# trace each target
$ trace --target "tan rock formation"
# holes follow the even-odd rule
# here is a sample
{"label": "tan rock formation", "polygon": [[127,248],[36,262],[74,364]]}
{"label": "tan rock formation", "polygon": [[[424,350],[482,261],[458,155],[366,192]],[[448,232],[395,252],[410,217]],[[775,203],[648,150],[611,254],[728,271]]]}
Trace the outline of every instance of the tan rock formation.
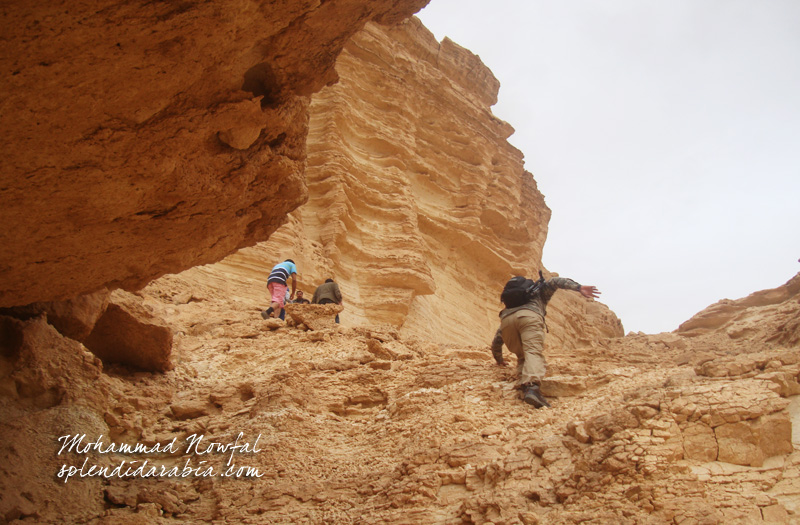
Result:
{"label": "tan rock formation", "polygon": [[100,360],[74,340],[63,337],[41,317],[26,321],[0,316],[0,342],[2,373],[0,383],[3,396],[22,400],[24,404],[42,409],[64,404],[83,404],[103,408],[105,395],[102,389],[102,367]]}
{"label": "tan rock formation", "polygon": [[304,177],[308,96],[336,80],[333,64],[346,40],[369,20],[393,24],[424,6],[428,0],[346,0],[287,2],[119,2],[65,3],[15,0],[3,4],[2,30],[4,49],[0,62],[6,77],[0,88],[0,147],[5,159],[0,181],[0,246],[0,307],[66,299],[104,287],[134,289],[163,274],[218,260],[239,248],[265,240],[306,197]]}
{"label": "tan rock formation", "polygon": [[341,305],[329,304],[322,305],[316,304],[288,304],[286,308],[287,315],[293,319],[295,325],[302,325],[311,330],[318,330],[334,328],[335,318],[343,309]]}
{"label": "tan rock formation", "polygon": [[[268,242],[230,256],[216,270],[254,281],[252,298],[263,302],[265,274],[272,265],[289,256],[298,263],[301,287],[311,291],[327,277],[335,277],[345,297],[344,325],[385,323],[400,328],[403,334],[441,342],[488,343],[498,324],[499,294],[506,280],[516,274],[535,275],[539,268],[550,212],[531,174],[524,170],[522,153],[507,142],[512,126],[492,116],[491,107],[497,100],[499,83],[477,56],[446,39],[441,44],[414,18],[388,29],[370,23],[347,44],[335,65],[341,81],[315,95],[311,107],[307,176],[310,200]],[[621,322],[603,304],[587,302],[576,294],[559,291],[552,303],[549,318],[549,346],[566,350],[602,338],[623,335]]]}
{"label": "tan rock formation", "polygon": [[[55,478],[65,461],[77,461],[79,456],[66,453],[59,455],[59,436],[85,434],[94,436],[107,435],[109,430],[102,417],[112,396],[109,379],[103,374],[100,360],[74,340],[64,337],[48,324],[44,316],[26,321],[0,316],[0,441],[0,516],[0,521],[7,522],[26,517],[40,522],[71,521],[86,521],[104,512],[102,482],[98,479],[89,479],[85,485],[66,485]],[[70,516],[62,520],[57,516]]]}
{"label": "tan rock formation", "polygon": [[[223,266],[213,265],[192,273],[161,277],[140,292],[139,300],[155,315],[166,320],[175,333],[174,370],[161,374],[127,372],[103,373],[99,362],[76,342],[61,336],[41,318],[24,321],[1,317],[0,460],[0,516],[46,522],[79,521],[157,523],[171,519],[194,522],[219,521],[303,522],[450,523],[461,521],[523,523],[652,523],[685,522],[795,523],[800,515],[800,443],[797,439],[800,363],[797,344],[788,346],[768,336],[769,329],[788,337],[783,310],[751,306],[740,311],[741,316],[759,315],[766,331],[733,339],[724,330],[688,337],[673,333],[598,340],[549,355],[552,409],[534,410],[519,399],[510,369],[494,366],[487,347],[437,343],[405,336],[391,326],[337,327],[308,332],[282,324],[265,330],[257,308],[245,299],[249,283],[217,285],[227,274],[201,280]],[[215,476],[90,477],[63,482],[57,472],[85,464],[109,467],[143,459],[161,469],[196,467],[201,460],[216,471]],[[60,436],[78,433],[132,445],[178,444],[175,454],[57,454]],[[229,454],[188,452],[188,437],[202,435],[205,443],[233,444],[241,432],[240,443],[258,443],[258,453],[234,454],[234,478],[224,480]]]}
{"label": "tan rock formation", "polygon": [[0,308],[0,313],[23,319],[29,319],[44,314],[48,322],[62,334],[77,341],[83,341],[91,332],[95,324],[107,307],[109,292],[104,289],[97,292],[78,296],[64,301],[36,303],[20,307],[6,308]]}
{"label": "tan rock formation", "polygon": [[[213,522],[248,523],[796,523],[800,518],[800,370],[798,306],[794,285],[753,295],[757,301],[732,301],[737,310],[722,321],[675,333],[621,337],[620,321],[603,306],[560,291],[550,306],[547,390],[553,409],[534,410],[519,399],[512,368],[495,367],[486,344],[496,324],[497,292],[509,274],[537,269],[549,213],[516,151],[503,141],[507,125],[490,119],[495,82],[475,57],[451,43],[436,44],[416,20],[389,31],[370,25],[348,45],[338,64],[344,90],[326,89],[314,103],[309,150],[309,205],[297,210],[269,242],[235,254],[223,262],[156,279],[133,296],[116,290],[112,304],[164,321],[163,333],[173,334],[169,371],[151,374],[120,365],[107,368],[79,342],[54,330],[47,310],[25,321],[0,314],[0,521],[115,523]],[[251,52],[261,60],[267,49],[284,69],[255,68],[247,80],[264,87],[279,70],[293,87],[314,84],[303,72],[332,62],[328,52],[300,64],[293,48],[335,50],[344,43],[327,33],[332,10],[361,21],[393,3],[376,1],[359,11],[353,2],[335,1],[285,5],[294,24],[264,32],[271,45]],[[272,263],[292,254],[300,264],[300,285],[309,292],[326,277],[335,276],[345,294],[344,324],[306,331],[277,320],[261,320],[266,275]],[[212,135],[218,156],[205,149],[187,162],[212,180],[211,171],[243,160],[287,154],[290,182],[278,191],[296,190],[301,134],[288,136],[283,146],[261,144],[269,130],[256,136],[257,119],[241,115],[253,102],[221,97],[223,118]],[[143,8],[131,29],[199,24],[198,9],[240,28],[242,9],[257,9],[261,4],[185,4],[117,4],[87,17],[76,7],[74,28],[54,35],[91,37],[98,21]],[[174,122],[186,123],[171,106],[116,135],[107,128],[98,132],[112,151],[147,152],[136,137],[166,137]],[[109,278],[125,280],[112,263],[125,245],[111,244],[104,262],[49,281],[53,296]],[[209,89],[200,73],[176,103],[203,122]],[[180,205],[134,232],[184,232]],[[61,450],[60,437],[80,435],[118,447],[116,451]],[[212,219],[196,218],[196,262],[209,253],[203,240],[216,235]],[[178,246],[165,263],[162,244],[156,242],[146,265],[163,270],[188,254]],[[114,475],[115,466],[146,462],[161,474]],[[91,203],[104,210],[132,205],[105,201],[112,193],[103,184]],[[23,8],[46,14],[51,6],[11,4],[6,9],[10,20]],[[125,333],[125,323],[101,318],[93,328]],[[197,36],[197,53],[221,53],[206,36]],[[194,45],[177,40],[151,52],[169,54]],[[329,46],[308,47],[317,23]],[[55,172],[46,167],[31,176],[44,185]],[[45,159],[56,159],[52,137],[42,143]],[[275,220],[293,196],[276,198]],[[119,111],[135,114],[121,90]],[[65,56],[91,62],[65,44]],[[203,144],[186,125],[187,144]],[[124,272],[145,280],[149,272],[126,268]],[[134,358],[148,342],[140,341],[130,349]],[[65,230],[86,226],[79,215]],[[213,190],[207,198],[225,202],[223,193]],[[277,226],[265,218],[254,230]],[[2,192],[20,189],[3,179]],[[158,148],[175,148],[180,143],[168,140]],[[242,183],[235,169],[228,182]],[[308,93],[298,87],[296,102]],[[142,262],[134,249],[132,266]]]}
{"label": "tan rock formation", "polygon": [[[800,320],[800,273],[778,288],[757,292],[738,300],[724,299],[708,307],[680,325],[676,332],[688,336],[694,336],[714,331],[724,330],[731,339],[749,339],[761,337],[767,340],[794,346],[799,342]],[[765,324],[766,319],[770,324]]]}
{"label": "tan rock formation", "polygon": [[172,329],[146,309],[135,295],[119,290],[111,293],[109,305],[95,325],[92,331],[84,341],[85,346],[96,355],[108,363],[118,363],[149,371],[165,371],[172,368],[171,356],[173,339]]}

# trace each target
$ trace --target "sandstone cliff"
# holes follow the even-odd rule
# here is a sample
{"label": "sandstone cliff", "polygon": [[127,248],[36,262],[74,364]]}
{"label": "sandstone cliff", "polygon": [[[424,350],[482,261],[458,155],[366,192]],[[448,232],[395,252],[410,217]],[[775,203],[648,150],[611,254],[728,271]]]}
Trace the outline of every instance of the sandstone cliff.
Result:
{"label": "sandstone cliff", "polygon": [[333,64],[344,43],[369,20],[392,24],[419,10],[429,0],[344,0],[288,2],[245,1],[123,2],[70,2],[13,0],[2,4],[3,52],[0,63],[5,78],[0,88],[0,146],[5,160],[0,178],[0,247],[0,307],[71,298],[103,287],[137,289],[155,277],[221,259],[237,249],[266,239],[307,196],[304,176],[308,96],[336,80]]}
{"label": "sandstone cliff", "polygon": [[[254,3],[82,5],[62,9],[57,4],[7,4],[3,21],[10,47],[3,60],[11,74],[2,94],[3,149],[8,152],[0,184],[4,228],[0,242],[10,248],[0,254],[0,307],[67,300],[108,288],[138,289],[155,277],[218,260],[239,248],[267,239],[297,206],[311,199],[266,246],[231,258],[236,269],[253,262],[260,273],[286,255],[301,262],[303,286],[312,287],[331,275],[339,279],[348,299],[347,323],[386,323],[435,340],[477,343],[496,325],[497,286],[514,273],[534,274],[539,268],[550,213],[531,175],[524,171],[521,153],[505,141],[514,129],[491,114],[499,83],[475,55],[447,40],[440,44],[415,20],[387,30],[372,22],[355,39],[347,39],[370,20],[393,24],[425,3],[421,1],[359,3],[353,0],[280,6]],[[552,307],[553,344],[570,346],[602,335],[619,335],[623,327],[609,310],[562,295]],[[309,95],[340,77],[342,81],[315,96],[308,123]],[[566,322],[589,317],[589,323]]]}
{"label": "sandstone cliff", "polygon": [[[498,324],[499,293],[507,279],[516,274],[534,276],[542,267],[541,258],[550,212],[531,174],[524,170],[522,153],[506,141],[514,129],[491,114],[500,84],[477,56],[446,39],[441,43],[415,18],[387,29],[370,23],[346,45],[335,66],[341,81],[315,95],[311,107],[307,176],[309,200],[267,243],[230,256],[214,270],[253,279],[251,300],[265,304],[265,269],[289,256],[298,263],[300,287],[310,293],[329,276],[337,279],[345,298],[344,323],[350,325],[385,323],[400,329],[400,334],[424,337],[431,341],[476,344],[489,341]],[[622,326],[616,316],[599,303],[589,303],[576,295],[561,291],[550,306],[550,346],[568,348],[597,338],[623,335]]]}

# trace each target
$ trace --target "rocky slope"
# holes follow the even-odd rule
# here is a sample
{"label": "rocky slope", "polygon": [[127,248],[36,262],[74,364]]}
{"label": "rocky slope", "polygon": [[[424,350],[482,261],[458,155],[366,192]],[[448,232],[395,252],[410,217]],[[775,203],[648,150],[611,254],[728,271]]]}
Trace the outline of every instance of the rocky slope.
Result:
{"label": "rocky slope", "polygon": [[[568,350],[550,349],[546,391],[554,408],[535,410],[518,399],[510,369],[494,366],[487,346],[444,344],[403,336],[389,326],[331,327],[308,331],[276,321],[261,321],[258,306],[195,275],[179,275],[160,278],[137,295],[141,306],[166,321],[175,333],[174,370],[161,374],[145,373],[102,363],[79,344],[58,334],[42,317],[25,322],[3,319],[4,340],[17,342],[4,351],[3,420],[0,444],[0,516],[37,522],[142,523],[201,522],[294,523],[797,523],[800,519],[800,353],[797,346],[800,297],[796,291],[767,312],[762,305],[741,308],[738,321],[757,320],[762,331],[733,337],[722,329],[691,336],[672,333],[605,339]],[[162,453],[131,454],[66,451],[59,455],[60,436],[80,434],[109,443],[175,448]],[[160,476],[89,476],[90,468],[143,465],[166,469]],[[211,443],[246,445],[250,448],[223,452],[208,448]]]}

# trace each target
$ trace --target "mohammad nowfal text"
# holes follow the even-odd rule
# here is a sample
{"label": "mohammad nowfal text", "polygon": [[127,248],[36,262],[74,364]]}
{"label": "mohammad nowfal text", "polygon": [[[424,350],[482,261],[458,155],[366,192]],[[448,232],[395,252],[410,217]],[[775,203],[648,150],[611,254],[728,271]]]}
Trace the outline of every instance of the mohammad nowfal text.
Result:
{"label": "mohammad nowfal text", "polygon": [[[63,464],[57,475],[65,484],[71,477],[134,478],[151,478],[165,477],[178,478],[201,477],[259,478],[264,475],[255,467],[234,464],[234,456],[246,454],[255,455],[263,449],[258,448],[261,433],[251,442],[243,441],[244,433],[240,431],[236,438],[229,442],[206,441],[204,435],[193,434],[187,437],[183,447],[178,446],[177,437],[168,442],[149,445],[138,443],[132,445],[125,443],[104,443],[102,434],[95,440],[88,440],[85,434],[67,435],[57,438],[61,445],[57,455],[71,453],[87,456],[80,466]],[[169,465],[158,464],[148,459],[136,459],[106,462],[102,465],[92,462],[87,454],[144,455],[174,455],[181,453],[189,456],[182,465]],[[210,454],[228,454],[228,459],[224,466],[212,466],[203,457]]]}

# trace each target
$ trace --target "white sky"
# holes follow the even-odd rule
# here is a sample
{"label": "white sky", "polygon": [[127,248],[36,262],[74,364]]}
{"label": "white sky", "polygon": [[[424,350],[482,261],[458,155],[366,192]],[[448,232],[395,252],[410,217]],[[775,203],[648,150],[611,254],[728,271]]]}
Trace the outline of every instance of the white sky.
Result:
{"label": "white sky", "polygon": [[734,299],[783,284],[800,269],[800,0],[433,0],[418,16],[440,41],[446,36],[479,56],[502,84],[493,113],[517,129],[509,140],[525,154],[526,169],[533,173],[552,213],[543,262],[547,269],[601,289],[603,301],[621,318],[626,331],[653,333],[673,330],[692,315],[723,298]]}

